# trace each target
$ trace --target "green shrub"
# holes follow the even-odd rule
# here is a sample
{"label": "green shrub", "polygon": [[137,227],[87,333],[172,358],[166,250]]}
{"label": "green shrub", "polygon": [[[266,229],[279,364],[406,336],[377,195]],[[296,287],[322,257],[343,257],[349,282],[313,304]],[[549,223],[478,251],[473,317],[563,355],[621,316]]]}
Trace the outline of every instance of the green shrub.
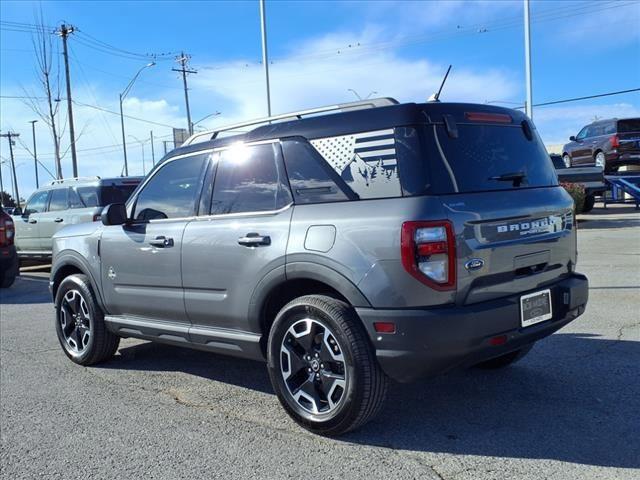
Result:
{"label": "green shrub", "polygon": [[571,183],[561,182],[561,186],[570,194],[574,201],[575,209],[575,213],[578,214],[582,213],[584,206],[586,196],[585,191],[584,185],[577,183]]}

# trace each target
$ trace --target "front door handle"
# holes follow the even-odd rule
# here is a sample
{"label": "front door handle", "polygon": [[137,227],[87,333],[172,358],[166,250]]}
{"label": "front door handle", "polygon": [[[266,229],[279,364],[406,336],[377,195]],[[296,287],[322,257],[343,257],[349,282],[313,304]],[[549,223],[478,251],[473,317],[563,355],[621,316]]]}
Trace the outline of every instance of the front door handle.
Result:
{"label": "front door handle", "polygon": [[253,232],[245,235],[246,236],[238,238],[238,244],[249,247],[260,246],[260,245],[267,246],[271,244],[270,236],[263,236],[258,233]]}
{"label": "front door handle", "polygon": [[158,236],[153,240],[149,241],[149,245],[160,248],[172,247],[174,246],[174,242],[173,238],[168,238],[164,236]]}
{"label": "front door handle", "polygon": [[57,218],[53,220],[55,221],[53,222],[60,223],[64,221],[64,219],[62,218]]}
{"label": "front door handle", "polygon": [[37,222],[37,220],[35,219],[31,219],[31,217],[28,221],[28,223],[32,224],[36,224]]}

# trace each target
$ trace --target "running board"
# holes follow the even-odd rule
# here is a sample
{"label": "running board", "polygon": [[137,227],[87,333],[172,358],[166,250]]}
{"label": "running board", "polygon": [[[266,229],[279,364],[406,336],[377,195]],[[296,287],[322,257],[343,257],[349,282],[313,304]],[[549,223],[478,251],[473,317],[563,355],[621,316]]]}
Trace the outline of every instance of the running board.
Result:
{"label": "running board", "polygon": [[196,325],[138,317],[126,316],[105,316],[104,321],[110,331],[121,337],[130,337],[153,341],[243,358],[258,360],[265,360],[260,344],[261,336],[255,333]]}

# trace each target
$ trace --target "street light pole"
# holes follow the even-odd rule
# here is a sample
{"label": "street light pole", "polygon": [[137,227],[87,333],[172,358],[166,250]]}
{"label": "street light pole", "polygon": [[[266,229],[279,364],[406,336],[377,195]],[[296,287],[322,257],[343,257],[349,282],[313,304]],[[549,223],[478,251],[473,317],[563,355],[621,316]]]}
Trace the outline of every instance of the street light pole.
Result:
{"label": "street light pole", "polygon": [[28,123],[31,123],[32,127],[33,149],[34,164],[35,172],[36,189],[40,188],[39,187],[38,167],[37,152],[36,142],[35,127],[35,123],[39,120],[33,120]]}
{"label": "street light pole", "polygon": [[524,23],[525,57],[526,92],[526,99],[525,108],[527,116],[532,119],[533,116],[532,111],[532,83],[531,60],[530,19],[530,0],[524,0]]}
{"label": "street light pole", "polygon": [[265,0],[260,0],[261,33],[262,35],[262,58],[264,69],[266,84],[267,110],[268,116],[271,116],[270,84],[269,77],[268,57],[267,44],[266,17]]}
{"label": "street light pole", "polygon": [[152,62],[142,67],[141,67],[129,83],[123,92],[119,94],[120,117],[121,121],[122,142],[123,146],[124,164],[124,176],[129,176],[126,144],[126,140],[124,120],[123,109],[123,102],[126,96],[131,89],[134,83],[138,77],[144,69],[149,68],[155,66],[155,62]]}
{"label": "street light pole", "polygon": [[155,166],[155,158],[154,143],[154,139],[153,132],[151,129],[150,134],[151,151],[152,157],[152,166]]}

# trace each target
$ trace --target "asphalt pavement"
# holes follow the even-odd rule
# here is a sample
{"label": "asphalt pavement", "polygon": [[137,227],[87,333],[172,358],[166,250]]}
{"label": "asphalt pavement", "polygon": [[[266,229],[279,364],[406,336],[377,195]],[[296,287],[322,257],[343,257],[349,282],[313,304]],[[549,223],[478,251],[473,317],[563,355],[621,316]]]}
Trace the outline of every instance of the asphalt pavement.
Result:
{"label": "asphalt pavement", "polygon": [[338,439],[328,439],[305,432],[286,416],[273,393],[264,364],[129,339],[122,341],[117,357],[103,365],[86,368],[71,363],[62,352],[55,335],[46,272],[26,271],[11,289],[0,291],[0,476],[4,479],[62,478],[121,479],[151,478],[158,479],[252,478],[363,479],[640,479],[640,214],[631,207],[614,207],[581,217],[578,237],[579,251],[578,270],[590,277],[590,299],[586,314],[540,343],[520,363],[501,371],[464,370],[409,385],[392,384],[383,414],[364,428]]}

